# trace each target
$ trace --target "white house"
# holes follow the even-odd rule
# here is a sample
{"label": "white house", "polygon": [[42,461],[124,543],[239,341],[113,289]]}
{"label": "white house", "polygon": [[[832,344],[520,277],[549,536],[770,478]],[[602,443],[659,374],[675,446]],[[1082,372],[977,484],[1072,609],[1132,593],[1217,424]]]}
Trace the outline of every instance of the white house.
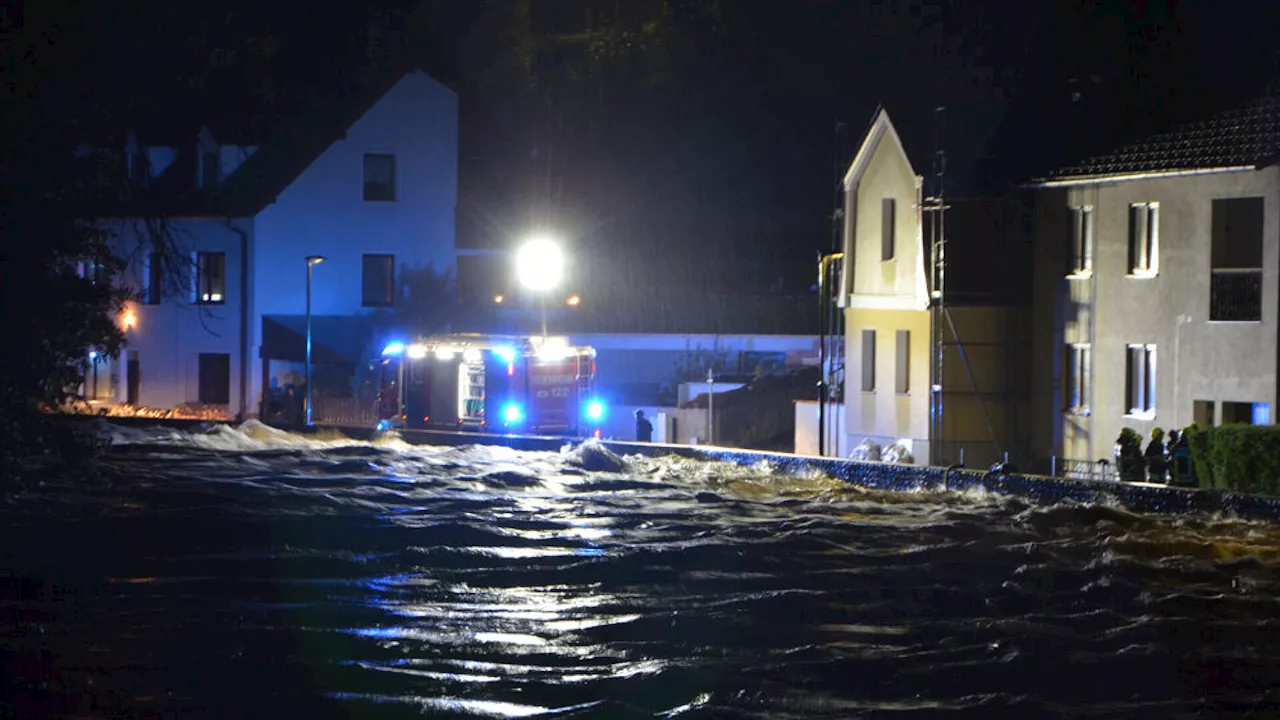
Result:
{"label": "white house", "polygon": [[[359,83],[335,89],[305,116],[292,118],[253,145],[218,138],[210,129],[193,129],[186,147],[150,147],[142,137],[123,148],[136,196],[104,222],[118,231],[118,245],[129,264],[125,276],[139,294],[123,315],[128,342],[117,364],[98,357],[86,391],[99,402],[161,408],[192,404],[220,406],[231,416],[257,415],[264,389],[280,382],[270,360],[301,361],[309,255],[326,258],[312,268],[311,309],[315,317],[315,360],[356,362],[353,329],[367,313],[411,302],[404,273],[425,268],[452,272],[455,262],[455,208],[457,197],[458,103],[456,93],[422,72],[380,69]],[[146,240],[160,227],[170,234],[174,251],[161,257]]]}
{"label": "white house", "polygon": [[1271,423],[1280,388],[1277,382],[1280,320],[1276,314],[1280,257],[1280,136],[1280,96],[1270,95],[1227,112],[1063,169],[1033,185],[1037,218],[1035,359],[1036,453],[1058,457],[1060,470],[1079,472],[1099,459],[1111,457],[1117,434],[1127,425],[1146,436],[1153,428],[1176,429],[1190,424]]}

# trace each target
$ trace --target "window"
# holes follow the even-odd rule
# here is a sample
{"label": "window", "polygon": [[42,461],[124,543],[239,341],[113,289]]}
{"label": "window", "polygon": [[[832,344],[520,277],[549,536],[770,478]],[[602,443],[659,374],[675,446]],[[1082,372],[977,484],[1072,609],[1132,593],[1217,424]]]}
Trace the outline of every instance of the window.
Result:
{"label": "window", "polygon": [[1093,208],[1086,206],[1069,207],[1067,235],[1068,243],[1068,277],[1081,277],[1089,275],[1092,271],[1093,253]]}
{"label": "window", "polygon": [[1127,349],[1126,376],[1126,406],[1128,415],[1148,417],[1154,415],[1156,410],[1156,347],[1152,345],[1129,345]]}
{"label": "window", "polygon": [[895,256],[895,198],[882,198],[882,260],[892,260]]}
{"label": "window", "polygon": [[368,201],[395,201],[397,197],[395,156],[388,154],[365,154],[363,170],[363,200]]}
{"label": "window", "polygon": [[143,285],[142,299],[144,304],[157,305],[161,303],[163,270],[162,254],[158,251],[152,251],[143,257]]}
{"label": "window", "polygon": [[867,329],[862,331],[862,391],[871,392],[875,390],[875,360],[876,330]]}
{"label": "window", "polygon": [[1210,321],[1260,322],[1262,318],[1262,269],[1264,205],[1262,197],[1214,199],[1212,206],[1212,232],[1210,302]]}
{"label": "window", "polygon": [[1270,424],[1269,403],[1256,403],[1223,401],[1221,405],[1223,425],[1243,424],[1254,425],[1265,425]]}
{"label": "window", "polygon": [[223,353],[202,353],[198,355],[199,363],[199,402],[205,404],[230,404],[230,355]]}
{"label": "window", "polygon": [[365,254],[363,260],[362,303],[364,307],[386,307],[394,304],[394,255],[386,254]]}
{"label": "window", "polygon": [[226,254],[222,252],[201,252],[196,254],[195,267],[196,276],[195,281],[195,303],[200,304],[225,304],[226,282]]}
{"label": "window", "polygon": [[91,260],[81,263],[79,272],[80,276],[91,281],[94,285],[105,284],[109,281],[109,274],[105,263],[98,261]]}
{"label": "window", "polygon": [[909,352],[910,330],[897,330],[896,334],[895,357],[895,392],[899,394],[905,394],[909,392]]}
{"label": "window", "polygon": [[221,179],[220,151],[216,149],[202,152],[200,158],[200,187],[204,189],[213,189],[218,187]]}
{"label": "window", "polygon": [[1067,411],[1077,414],[1089,414],[1089,396],[1091,376],[1091,346],[1087,344],[1073,344],[1067,346],[1066,351],[1064,379],[1065,396],[1064,404]]}
{"label": "window", "polygon": [[1158,245],[1158,203],[1139,203],[1130,205],[1129,243],[1129,275],[1137,277],[1154,277],[1157,271]]}

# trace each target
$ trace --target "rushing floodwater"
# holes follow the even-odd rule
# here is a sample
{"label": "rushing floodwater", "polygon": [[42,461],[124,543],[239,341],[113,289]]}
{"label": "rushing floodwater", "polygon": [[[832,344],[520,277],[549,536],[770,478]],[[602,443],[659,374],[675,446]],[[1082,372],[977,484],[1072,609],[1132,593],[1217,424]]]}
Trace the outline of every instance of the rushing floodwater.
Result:
{"label": "rushing floodwater", "polygon": [[1102,506],[1035,507],[1015,499],[974,495],[866,492],[823,478],[689,460],[626,458],[616,472],[584,471],[583,448],[551,454],[492,447],[443,448],[302,439],[253,425],[203,434],[115,429],[117,443],[98,483],[86,488],[52,481],[0,509],[0,717],[429,717],[1073,718],[1280,717],[1280,531],[1268,525],[1226,519],[1141,516]]}

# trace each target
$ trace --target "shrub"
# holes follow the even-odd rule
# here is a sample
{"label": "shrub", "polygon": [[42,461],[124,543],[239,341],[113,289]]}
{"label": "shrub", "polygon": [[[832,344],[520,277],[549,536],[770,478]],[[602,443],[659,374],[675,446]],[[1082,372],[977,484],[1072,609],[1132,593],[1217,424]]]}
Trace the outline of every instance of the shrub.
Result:
{"label": "shrub", "polygon": [[1280,496],[1280,426],[1233,425],[1193,431],[1189,434],[1188,439],[1200,486],[1204,488],[1259,495]]}

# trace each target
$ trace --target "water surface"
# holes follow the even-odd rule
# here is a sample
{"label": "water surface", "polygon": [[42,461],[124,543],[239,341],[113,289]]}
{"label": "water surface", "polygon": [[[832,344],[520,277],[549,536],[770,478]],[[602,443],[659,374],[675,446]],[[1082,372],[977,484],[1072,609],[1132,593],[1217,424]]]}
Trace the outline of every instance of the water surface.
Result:
{"label": "water surface", "polygon": [[210,717],[991,718],[1280,717],[1280,532],[1270,525],[1216,517],[1148,517],[1098,505],[1039,506],[983,494],[866,492],[827,478],[683,459],[614,458],[590,446],[546,454],[480,446],[451,448],[300,438],[252,424],[207,434],[113,429],[117,443],[94,483],[54,478],[0,508],[0,717]]}

